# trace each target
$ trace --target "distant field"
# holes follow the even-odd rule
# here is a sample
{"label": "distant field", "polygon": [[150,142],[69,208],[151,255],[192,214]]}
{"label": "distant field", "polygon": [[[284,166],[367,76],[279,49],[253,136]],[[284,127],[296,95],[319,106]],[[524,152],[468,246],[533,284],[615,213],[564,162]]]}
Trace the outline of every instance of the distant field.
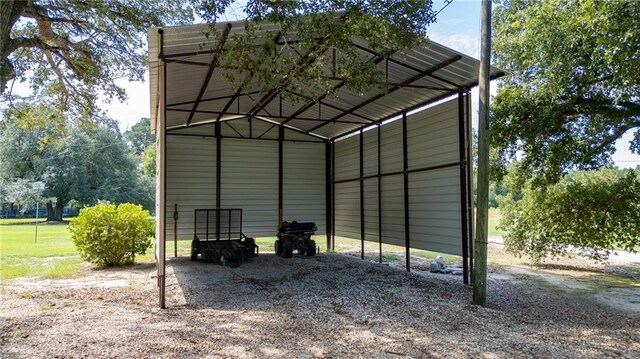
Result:
{"label": "distant field", "polygon": [[489,225],[488,232],[489,236],[498,237],[504,236],[506,233],[505,231],[496,229],[496,228],[499,224],[501,217],[500,210],[496,208],[489,208]]}

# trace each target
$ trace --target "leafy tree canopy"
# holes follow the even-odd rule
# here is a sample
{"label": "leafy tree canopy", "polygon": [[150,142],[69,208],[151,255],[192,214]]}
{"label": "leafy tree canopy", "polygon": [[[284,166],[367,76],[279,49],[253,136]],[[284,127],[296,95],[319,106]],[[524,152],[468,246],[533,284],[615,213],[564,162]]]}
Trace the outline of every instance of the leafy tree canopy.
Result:
{"label": "leafy tree canopy", "polygon": [[523,162],[518,167],[529,176],[534,176],[538,184],[557,181],[570,169],[593,169],[610,165],[615,142],[628,131],[636,131],[629,148],[636,153],[640,153],[640,41],[640,2],[635,0],[604,1],[590,0],[504,0],[496,7],[494,13],[494,41],[495,61],[508,73],[494,101],[492,109],[491,142],[498,154],[494,159],[498,175],[503,175],[507,163],[521,153]]}
{"label": "leafy tree canopy", "polygon": [[[332,93],[331,80],[326,78],[325,68],[334,63],[333,51],[327,51],[335,48],[335,76],[344,79],[346,86],[364,92],[376,83],[381,75],[370,55],[362,55],[350,42],[351,35],[363,36],[382,56],[426,41],[426,26],[435,20],[431,0],[406,1],[390,0],[239,1],[229,0],[147,0],[133,1],[115,0],[93,1],[43,0],[21,1],[0,1],[1,18],[0,91],[10,97],[11,80],[27,81],[45,99],[55,99],[60,107],[75,109],[77,113],[94,111],[99,90],[110,98],[124,99],[125,92],[113,82],[116,78],[142,79],[146,63],[145,31],[147,27],[191,23],[194,11],[208,23],[223,21],[222,15],[237,7],[246,18],[244,35],[235,35],[226,44],[220,67],[225,68],[226,77],[238,88],[245,86],[251,78],[265,88],[286,88],[310,95]],[[261,33],[264,20],[277,25],[266,33],[277,41],[264,42]],[[221,36],[212,29],[210,36]]]}
{"label": "leafy tree canopy", "polygon": [[[149,206],[153,203],[153,183],[137,175],[135,158],[113,122],[105,120],[99,123],[82,122],[83,126],[71,124],[63,126],[49,120],[56,111],[48,111],[46,107],[39,107],[39,111],[27,105],[19,105],[5,113],[5,120],[0,122],[0,179],[10,183],[20,180],[43,181],[46,185],[43,196],[56,199],[56,206],[48,204],[49,220],[61,220],[63,206],[72,200],[82,204],[92,204],[99,200],[108,200],[116,202],[134,202]],[[33,123],[44,123],[44,126],[34,126]],[[65,123],[70,123],[65,119],[61,119]]]}
{"label": "leafy tree canopy", "polygon": [[[413,1],[385,0],[326,0],[304,1],[274,1],[248,0],[243,10],[247,18],[244,25],[244,32],[231,37],[224,46],[221,64],[227,78],[237,87],[243,87],[252,79],[265,90],[286,88],[292,91],[312,96],[331,95],[335,92],[327,75],[327,68],[334,68],[334,77],[343,80],[347,88],[364,93],[381,80],[382,73],[376,68],[376,62],[371,54],[363,54],[351,43],[351,37],[355,35],[367,40],[370,46],[383,57],[395,51],[426,43],[426,26],[435,21],[431,0]],[[202,0],[203,18],[215,23],[235,1]],[[264,21],[277,24],[276,28],[263,26]],[[265,36],[275,40],[264,42]]]}
{"label": "leafy tree canopy", "polygon": [[151,133],[150,118],[142,118],[127,131],[125,133],[125,137],[132,148],[137,155],[142,155],[149,146],[155,143],[155,136]]}
{"label": "leafy tree canopy", "polygon": [[140,0],[132,1],[110,0],[97,1],[45,0],[2,0],[0,4],[0,91],[6,101],[12,98],[12,81],[28,82],[37,97],[48,100],[62,108],[69,107],[77,113],[90,114],[94,112],[98,94],[102,93],[108,98],[123,100],[126,96],[126,92],[113,81],[117,79],[142,80],[146,69],[146,35],[147,27],[189,23],[193,22],[193,9],[189,3],[181,0]]}
{"label": "leafy tree canopy", "polygon": [[[501,198],[500,203],[502,217],[500,227],[508,232],[505,238],[505,244],[508,250],[518,255],[529,255],[535,263],[548,256],[554,257],[580,254],[598,260],[604,260],[614,251],[618,249],[633,251],[640,245],[640,169],[630,170],[603,169],[596,171],[581,171],[565,176],[557,183],[542,188],[534,185],[531,180],[525,182],[523,189],[524,198],[518,201],[509,195]],[[506,182],[508,189],[515,184],[510,174],[518,174],[517,170],[508,174]]]}

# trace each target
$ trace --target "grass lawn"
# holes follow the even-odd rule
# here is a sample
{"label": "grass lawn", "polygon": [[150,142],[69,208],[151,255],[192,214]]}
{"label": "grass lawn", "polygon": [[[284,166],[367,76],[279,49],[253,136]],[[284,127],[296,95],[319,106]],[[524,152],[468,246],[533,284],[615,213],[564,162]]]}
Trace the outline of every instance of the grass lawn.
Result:
{"label": "grass lawn", "polygon": [[[20,277],[34,277],[59,279],[72,277],[78,274],[83,262],[73,244],[67,223],[53,224],[42,223],[38,225],[38,235],[37,242],[35,242],[35,227],[33,219],[0,219],[0,279],[2,280]],[[137,257],[136,261],[154,260],[153,245],[145,255]],[[185,247],[188,255],[188,243],[179,243]]]}
{"label": "grass lawn", "polygon": [[79,269],[82,261],[77,253],[66,224],[39,224],[37,243],[35,241],[35,225],[27,223],[23,220],[12,220],[0,221],[0,279],[30,276],[37,276],[47,278],[63,278],[71,276]]}

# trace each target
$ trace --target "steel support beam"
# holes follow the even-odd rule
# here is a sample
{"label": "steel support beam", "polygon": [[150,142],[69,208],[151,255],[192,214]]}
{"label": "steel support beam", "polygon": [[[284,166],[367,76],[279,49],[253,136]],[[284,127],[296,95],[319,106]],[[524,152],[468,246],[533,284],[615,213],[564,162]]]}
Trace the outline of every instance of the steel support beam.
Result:
{"label": "steel support beam", "polygon": [[460,185],[461,223],[462,256],[463,262],[463,280],[464,284],[469,284],[469,270],[468,266],[469,256],[468,246],[469,240],[469,236],[468,227],[469,223],[468,219],[467,196],[467,166],[469,165],[467,160],[466,135],[466,124],[464,106],[464,93],[459,91],[457,104],[458,110],[458,132],[460,169],[459,176]]}
{"label": "steel support beam", "polygon": [[382,200],[381,179],[382,181],[381,172],[381,126],[379,123],[377,126],[377,182],[378,180],[377,187],[378,213],[378,221],[379,253],[379,263],[382,263]]}
{"label": "steel support beam", "polygon": [[403,113],[402,122],[402,135],[403,157],[403,172],[404,206],[404,215],[405,237],[406,272],[410,272],[410,232],[409,209],[409,204],[408,163],[407,124],[407,117],[406,113]]}
{"label": "steel support beam", "polygon": [[279,150],[278,155],[278,202],[278,228],[281,226],[284,220],[283,213],[284,183],[284,142],[285,132],[283,126],[279,126],[278,149]]}
{"label": "steel support beam", "polygon": [[[200,103],[214,101],[232,98],[235,100],[235,94],[231,94],[233,95],[228,95],[209,98],[203,99],[200,100]],[[169,107],[187,105],[196,103],[197,101],[193,100],[195,101],[187,101],[175,103],[167,105]],[[260,93],[260,91],[252,91],[250,92],[240,93],[239,96],[248,96],[254,94]]]}
{"label": "steel support beam", "polygon": [[314,134],[307,133],[303,130],[293,126],[287,125],[282,125],[282,124],[264,117],[262,116],[254,116],[253,118],[270,124],[274,124],[283,126],[287,129],[296,132],[312,137],[323,140],[329,139],[326,137]]}
{"label": "steel support beam", "polygon": [[[324,102],[322,103],[323,95],[321,99],[313,99],[308,96],[289,90],[285,90],[288,92],[296,96],[304,98],[310,101],[311,105],[307,107],[307,105],[303,106],[304,110],[300,111],[302,108],[298,110],[293,114],[287,117],[283,123],[286,123],[292,120],[299,120],[300,118],[296,116],[301,114],[316,104],[319,104],[326,107],[334,109],[338,111],[346,111],[346,109]],[[356,116],[370,123],[374,122],[375,120],[369,117],[357,114],[353,114]],[[315,121],[322,121],[320,118]],[[365,123],[359,123],[362,124],[367,124]],[[333,88],[336,89],[336,87]]]}
{"label": "steel support beam", "polygon": [[[448,91],[455,91],[461,89],[465,87],[464,85],[460,85],[440,77],[432,74],[428,74],[427,77],[430,77],[453,87],[452,89],[448,89]],[[393,63],[419,73],[423,70],[409,64],[407,64],[399,60],[389,57],[389,62]],[[352,45],[361,50],[367,52],[371,54],[378,54],[372,50],[352,42]]]}
{"label": "steel support beam", "polygon": [[473,254],[474,222],[474,197],[473,190],[474,186],[473,181],[473,140],[472,135],[471,112],[471,95],[470,91],[466,91],[465,111],[466,123],[466,132],[467,136],[466,140],[467,146],[467,154],[468,164],[467,169],[468,189],[467,198],[469,225],[469,246],[468,250],[469,256],[469,266],[470,282],[473,283]]}
{"label": "steel support beam", "polygon": [[332,189],[331,187],[332,201],[331,199],[332,207],[332,221],[333,225],[332,229],[331,250],[335,252],[335,222],[336,224],[335,215],[336,212],[335,207],[336,200],[335,197],[335,157],[335,141],[331,139],[331,149],[332,147],[331,156],[332,156],[331,161],[331,183]]}
{"label": "steel support beam", "polygon": [[[292,120],[297,116],[303,113],[310,108],[316,104],[320,102],[328,96],[328,93],[325,93],[317,98],[310,101],[305,105],[293,113],[284,123],[286,123]],[[376,65],[385,59],[380,55],[376,55],[372,62]],[[346,85],[346,81],[343,81],[333,87],[332,91],[336,91]],[[345,111],[344,109],[340,111]],[[334,60],[335,62],[335,57]]]}
{"label": "steel support beam", "polygon": [[312,65],[318,58],[322,52],[314,53],[324,46],[325,38],[316,43],[313,47],[295,66],[290,73],[286,74],[280,85],[272,89],[256,103],[248,113],[251,116],[256,114],[262,110],[286,88],[289,84],[291,80],[297,76],[299,72],[303,70],[305,66]]}
{"label": "steel support beam", "polygon": [[219,62],[220,56],[230,32],[232,26],[229,22],[225,27],[222,34],[216,50],[211,61],[204,81],[201,87],[197,97],[196,101],[193,105],[192,110],[187,120],[186,125],[189,126],[195,114],[195,112],[207,88],[214,71]]}
{"label": "steel support beam", "polygon": [[359,192],[360,196],[359,200],[360,202],[360,226],[361,248],[361,259],[365,259],[365,230],[364,207],[364,168],[363,166],[364,150],[363,133],[361,129],[359,136]]}
{"label": "steel support beam", "polygon": [[332,213],[333,205],[332,201],[333,197],[332,192],[332,172],[331,170],[332,166],[331,162],[333,149],[331,141],[327,140],[325,143],[325,195],[326,217],[326,248],[328,251],[331,247],[331,235],[333,232],[333,228]]}
{"label": "steel support beam", "polygon": [[222,140],[221,126],[221,122],[215,122],[216,149],[216,209],[216,239],[219,240],[220,238],[220,220],[221,198],[221,168],[222,164],[221,160],[222,154],[221,144]]}
{"label": "steel support beam", "polygon": [[[162,132],[162,145],[161,155],[162,159],[159,165],[162,165],[162,172],[161,195],[162,208],[160,211],[163,215],[159,218],[161,229],[158,252],[160,269],[158,274],[159,296],[159,305],[161,309],[166,309],[166,233],[167,203],[166,194],[167,172],[167,133],[166,129],[167,113],[166,103],[167,93],[167,64],[163,62],[162,90],[163,88],[162,97],[163,115],[162,120],[159,126]],[[162,59],[163,52],[164,38],[163,29],[158,29],[159,39],[159,45],[160,49],[159,54],[160,59]]]}
{"label": "steel support beam", "polygon": [[461,59],[462,55],[457,55],[433,67],[417,74],[397,85],[392,87],[385,93],[380,93],[372,97],[344,112],[328,120],[324,123],[316,126],[306,132],[312,132],[340,118],[352,113],[365,106],[381,98],[398,90],[404,86],[412,83],[457,61]]}

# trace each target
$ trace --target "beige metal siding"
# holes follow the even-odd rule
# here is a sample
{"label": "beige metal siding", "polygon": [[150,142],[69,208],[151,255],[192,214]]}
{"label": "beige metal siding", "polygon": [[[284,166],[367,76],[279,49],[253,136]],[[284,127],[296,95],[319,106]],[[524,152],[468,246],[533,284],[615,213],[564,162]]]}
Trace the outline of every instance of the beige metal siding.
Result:
{"label": "beige metal siding", "polygon": [[179,240],[189,240],[193,239],[194,210],[200,208],[215,208],[216,151],[215,138],[167,135],[167,170],[166,194],[167,216],[166,220],[167,232],[167,242],[174,239],[174,222],[173,218],[174,204],[178,204],[179,217],[177,234]]}
{"label": "beige metal siding", "polygon": [[378,179],[376,178],[365,179],[363,184],[364,192],[364,205],[365,235],[365,240],[377,242],[379,241],[379,228],[378,224],[379,220],[378,213]]}
{"label": "beige metal siding", "polygon": [[385,243],[404,246],[405,242],[404,209],[404,204],[403,175],[387,176],[382,178],[382,197],[381,201],[382,207],[382,228],[383,242]]}
{"label": "beige metal siding", "polygon": [[408,166],[409,170],[453,163],[459,161],[459,142],[457,98],[408,117],[407,126],[408,160]]}
{"label": "beige metal siding", "polygon": [[278,143],[274,141],[260,141],[240,139],[222,139],[221,208],[243,208],[243,231],[248,236],[274,236],[277,230],[278,212]]}
{"label": "beige metal siding", "polygon": [[[462,232],[461,219],[460,172],[459,166],[454,166],[409,174],[409,204],[411,243],[412,247],[457,255],[461,255]],[[457,98],[448,101],[408,117],[408,159],[409,169],[424,168],[459,163],[459,146]]]}
{"label": "beige metal siding", "polygon": [[397,120],[397,121],[381,126],[381,173],[387,173],[399,171],[403,170],[402,137],[402,120]]}
{"label": "beige metal siding", "polygon": [[284,142],[283,147],[284,176],[283,185],[283,219],[287,221],[295,220],[300,222],[305,221],[315,222],[318,228],[317,234],[326,234],[326,224],[325,169],[325,144],[321,143]]}
{"label": "beige metal siding", "polygon": [[363,132],[363,175],[366,176],[376,175],[378,172],[378,153],[377,149],[378,135],[378,129],[374,129]]}
{"label": "beige metal siding", "polygon": [[410,217],[411,247],[456,255],[462,255],[461,244],[461,214],[459,176],[459,168],[455,167],[409,174]]}
{"label": "beige metal siding", "polygon": [[353,136],[335,143],[335,181],[359,178],[359,136]]}
{"label": "beige metal siding", "polygon": [[[359,181],[351,181],[344,183],[337,183],[335,186],[335,232],[337,236],[360,239],[360,189]],[[352,137],[339,141],[335,143],[335,177],[336,181],[345,180],[352,180],[360,177],[359,171],[360,161],[359,154],[360,144],[359,136],[352,136]]]}
{"label": "beige metal siding", "polygon": [[[459,155],[457,98],[407,117],[407,137],[408,169],[413,170],[445,165],[453,166],[417,172],[409,174],[409,196],[410,244],[412,248],[424,249],[457,255],[461,255],[462,229],[461,222]],[[381,178],[382,242],[405,246],[405,230],[403,173]],[[359,192],[359,180],[347,183],[336,183],[336,235],[360,239]],[[381,150],[381,174],[401,172],[403,168],[402,139],[402,121],[398,120],[382,126],[380,130]],[[336,142],[336,181],[359,178],[359,136],[354,136],[345,140]],[[364,183],[365,240],[378,241],[378,217],[377,178],[368,178]],[[363,142],[363,167],[365,176],[375,175],[377,171],[377,129],[364,132]]]}
{"label": "beige metal siding", "polygon": [[360,239],[360,209],[359,186],[359,182],[355,181],[335,184],[335,232],[337,236]]}

